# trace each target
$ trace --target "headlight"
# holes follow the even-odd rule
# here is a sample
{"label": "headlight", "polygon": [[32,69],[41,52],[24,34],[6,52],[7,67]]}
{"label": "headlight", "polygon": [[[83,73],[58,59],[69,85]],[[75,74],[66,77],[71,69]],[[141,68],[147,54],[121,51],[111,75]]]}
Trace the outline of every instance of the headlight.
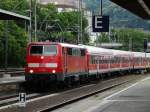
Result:
{"label": "headlight", "polygon": [[52,70],[52,73],[55,74],[57,72],[54,70]]}
{"label": "headlight", "polygon": [[31,73],[33,73],[33,70],[28,71]]}
{"label": "headlight", "polygon": [[44,59],[43,55],[42,57],[41,55],[41,59]]}

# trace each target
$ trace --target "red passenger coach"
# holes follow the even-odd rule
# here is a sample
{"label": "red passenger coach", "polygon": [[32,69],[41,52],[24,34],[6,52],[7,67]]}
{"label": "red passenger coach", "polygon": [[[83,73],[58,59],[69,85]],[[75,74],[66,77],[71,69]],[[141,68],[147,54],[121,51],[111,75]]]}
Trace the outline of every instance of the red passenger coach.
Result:
{"label": "red passenger coach", "polygon": [[27,64],[25,71],[25,77],[26,81],[39,80],[37,79],[44,80],[58,80],[62,81],[66,78],[69,77],[73,77],[75,78],[79,76],[79,75],[86,74],[88,73],[86,57],[86,50],[84,47],[76,45],[66,44],[62,43],[44,42],[35,42],[30,44],[29,43],[27,50],[27,54],[26,58]]}

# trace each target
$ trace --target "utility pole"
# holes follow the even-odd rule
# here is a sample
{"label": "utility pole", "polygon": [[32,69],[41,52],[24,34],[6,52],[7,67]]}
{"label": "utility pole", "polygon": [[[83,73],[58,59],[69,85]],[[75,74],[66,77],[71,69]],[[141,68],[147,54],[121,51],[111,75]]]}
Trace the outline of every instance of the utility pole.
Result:
{"label": "utility pole", "polygon": [[80,41],[80,9],[81,5],[80,0],[78,0],[78,4],[79,2],[78,7],[78,42],[77,42],[79,45]]}
{"label": "utility pole", "polygon": [[83,27],[82,24],[83,26],[83,16],[82,18],[83,14],[83,11],[82,6],[83,0],[82,0],[77,1],[79,2],[79,6],[78,10],[79,14],[78,19],[78,27],[79,25],[78,34],[78,43],[82,43],[83,39],[83,29],[82,31]]}
{"label": "utility pole", "polygon": [[30,11],[30,16],[29,29],[29,42],[32,42],[32,0],[30,0],[29,4],[30,8],[29,13]]}
{"label": "utility pole", "polygon": [[[102,0],[100,0],[100,7],[99,11],[100,9],[99,14],[102,16],[103,15],[102,10]],[[98,39],[98,35],[100,38],[101,33],[99,36],[98,33],[96,33],[96,41]],[[101,36],[101,38],[102,38],[102,37]],[[101,42],[100,41],[100,43],[101,43]]]}
{"label": "utility pole", "polygon": [[145,58],[145,73],[146,71],[146,67],[147,69],[146,62],[146,56],[148,45],[148,39],[146,38],[144,38],[144,46]]}
{"label": "utility pole", "polygon": [[103,2],[104,1],[100,0],[100,15],[103,15],[103,10],[101,9],[103,9],[102,5],[103,7]]}
{"label": "utility pole", "polygon": [[80,40],[82,45],[83,41],[83,33],[82,29],[84,28],[82,28],[83,22],[83,16],[82,18],[83,14],[82,3],[84,1],[81,0],[81,5],[80,9],[81,13],[81,22],[80,20],[81,24],[80,22],[81,26],[80,33],[81,31],[80,35],[81,37]]}
{"label": "utility pole", "polygon": [[8,62],[8,25],[9,21],[7,20],[6,19],[5,26],[5,35],[4,33],[5,37],[5,74],[7,74],[7,70]]}
{"label": "utility pole", "polygon": [[35,18],[34,22],[35,26],[35,41],[37,41],[37,0],[35,0],[35,7],[34,8]]}

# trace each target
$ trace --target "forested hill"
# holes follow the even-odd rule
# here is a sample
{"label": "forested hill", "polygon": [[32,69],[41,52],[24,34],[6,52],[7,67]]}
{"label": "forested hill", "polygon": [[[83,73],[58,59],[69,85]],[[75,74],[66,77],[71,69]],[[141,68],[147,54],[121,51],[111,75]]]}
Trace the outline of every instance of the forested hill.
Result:
{"label": "forested hill", "polygon": [[[143,28],[145,30],[150,30],[150,22],[143,20],[140,18],[131,13],[125,9],[122,8],[113,3],[108,0],[103,0],[103,14],[111,16],[110,17],[111,28],[112,27],[118,27],[125,28],[123,27],[132,28]],[[84,0],[86,4],[88,9],[96,13],[99,11],[99,5],[100,7],[99,1],[101,0]]]}

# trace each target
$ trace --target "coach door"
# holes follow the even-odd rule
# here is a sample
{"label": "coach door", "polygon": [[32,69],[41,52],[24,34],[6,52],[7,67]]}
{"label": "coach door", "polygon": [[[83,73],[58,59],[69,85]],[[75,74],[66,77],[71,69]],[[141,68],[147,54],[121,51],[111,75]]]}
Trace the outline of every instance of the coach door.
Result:
{"label": "coach door", "polygon": [[63,47],[63,61],[64,67],[63,65],[64,69],[64,74],[66,74],[67,70],[67,49]]}
{"label": "coach door", "polygon": [[97,75],[99,72],[99,67],[100,65],[99,60],[99,56],[96,56],[96,60],[95,58],[97,69]]}

